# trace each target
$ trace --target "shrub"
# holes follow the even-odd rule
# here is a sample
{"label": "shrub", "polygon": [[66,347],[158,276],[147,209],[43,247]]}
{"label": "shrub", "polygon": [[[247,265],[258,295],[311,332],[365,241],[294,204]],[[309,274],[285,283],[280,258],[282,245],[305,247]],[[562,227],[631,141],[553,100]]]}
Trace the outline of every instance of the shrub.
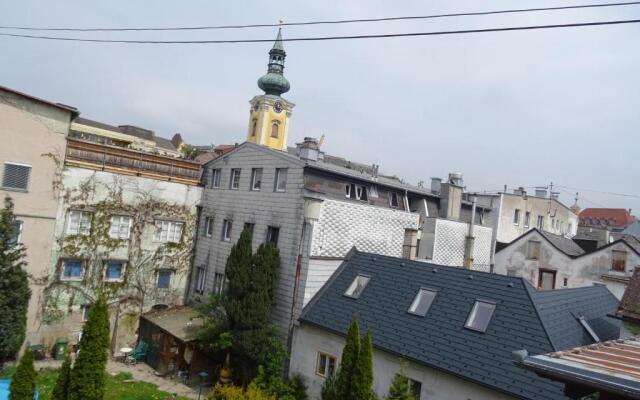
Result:
{"label": "shrub", "polygon": [[36,373],[33,364],[33,356],[31,351],[27,350],[20,361],[15,373],[12,378],[10,386],[10,391],[9,400],[33,400],[36,386]]}

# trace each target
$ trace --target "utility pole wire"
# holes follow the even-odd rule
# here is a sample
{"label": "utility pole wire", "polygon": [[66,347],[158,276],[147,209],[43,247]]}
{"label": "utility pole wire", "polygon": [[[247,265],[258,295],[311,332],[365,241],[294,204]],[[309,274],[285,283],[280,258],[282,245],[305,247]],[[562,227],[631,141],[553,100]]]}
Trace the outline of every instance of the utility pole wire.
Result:
{"label": "utility pole wire", "polygon": [[568,189],[595,193],[616,196],[634,198],[640,198],[640,195],[631,194],[627,194],[611,192],[595,190],[590,189],[578,188],[567,186],[561,185],[557,185],[558,187],[562,187]]}
{"label": "utility pole wire", "polygon": [[[436,36],[462,34],[520,31],[565,28],[567,28],[629,24],[640,23],[640,19],[634,19],[632,20],[622,20],[576,23],[526,26],[497,28],[476,29],[445,31],[419,32],[409,33],[381,34],[339,36],[309,37],[290,38],[281,39],[282,42],[296,42],[319,41],[366,39],[371,39],[405,37]],[[256,43],[273,42],[273,39],[249,39],[227,40],[178,40],[174,41],[144,40],[95,39],[61,37],[4,33],[0,33],[0,36],[47,40],[101,43],[146,44],[223,44]]]}
{"label": "utility pole wire", "polygon": [[224,25],[184,27],[145,27],[123,28],[55,28],[15,26],[0,26],[0,29],[6,29],[40,31],[55,31],[88,32],[100,31],[104,32],[119,31],[166,31],[199,30],[236,29],[257,28],[291,26],[363,23],[429,19],[453,17],[476,16],[517,13],[551,11],[567,10],[640,5],[640,1],[635,1],[631,2],[624,2],[591,4],[533,8],[521,9],[513,9],[473,12],[452,13],[418,16],[409,16],[355,19],[290,22],[289,23],[267,24]]}

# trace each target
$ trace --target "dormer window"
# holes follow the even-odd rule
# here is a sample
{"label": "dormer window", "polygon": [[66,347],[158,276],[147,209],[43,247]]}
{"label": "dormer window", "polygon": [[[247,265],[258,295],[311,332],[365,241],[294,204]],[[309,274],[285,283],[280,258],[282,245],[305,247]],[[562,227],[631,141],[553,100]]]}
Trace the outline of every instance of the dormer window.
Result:
{"label": "dormer window", "polygon": [[274,138],[278,138],[279,136],[279,130],[280,122],[276,120],[273,120],[271,126],[271,137]]}
{"label": "dormer window", "polygon": [[344,295],[355,299],[359,298],[362,293],[366,287],[370,280],[370,277],[365,275],[357,275],[351,284],[345,292]]}
{"label": "dormer window", "polygon": [[398,194],[395,192],[390,192],[389,195],[389,203],[392,208],[397,208],[399,207],[399,203]]}
{"label": "dormer window", "polygon": [[492,302],[487,301],[477,300],[474,305],[465,324],[465,328],[476,331],[484,333],[487,329],[490,322],[493,314],[495,310],[496,304]]}
{"label": "dormer window", "polygon": [[432,304],[438,291],[424,288],[421,288],[418,292],[411,305],[408,310],[409,313],[423,317],[425,316]]}

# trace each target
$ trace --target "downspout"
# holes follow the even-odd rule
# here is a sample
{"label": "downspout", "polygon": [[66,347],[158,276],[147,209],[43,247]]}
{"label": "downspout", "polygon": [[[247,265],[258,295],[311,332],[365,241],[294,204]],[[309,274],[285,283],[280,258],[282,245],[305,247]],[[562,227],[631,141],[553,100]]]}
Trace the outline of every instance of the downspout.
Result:
{"label": "downspout", "polygon": [[472,210],[471,221],[469,225],[468,234],[465,239],[465,244],[464,259],[463,264],[466,269],[471,269],[473,265],[474,258],[473,257],[474,243],[475,239],[474,234],[474,229],[476,212],[477,202],[477,198],[474,194],[471,199],[472,199]]}
{"label": "downspout", "polygon": [[409,190],[405,189],[404,198],[405,211],[408,212],[410,212],[409,205],[408,195],[408,191]]}
{"label": "downspout", "polygon": [[[490,272],[494,271],[495,260],[495,256],[497,241],[497,235],[500,228],[503,201],[504,193],[500,193],[500,199],[497,211],[497,216],[493,218],[496,222],[493,228],[492,236],[493,238],[491,247],[492,246],[490,254]],[[506,187],[505,190],[506,192]]]}

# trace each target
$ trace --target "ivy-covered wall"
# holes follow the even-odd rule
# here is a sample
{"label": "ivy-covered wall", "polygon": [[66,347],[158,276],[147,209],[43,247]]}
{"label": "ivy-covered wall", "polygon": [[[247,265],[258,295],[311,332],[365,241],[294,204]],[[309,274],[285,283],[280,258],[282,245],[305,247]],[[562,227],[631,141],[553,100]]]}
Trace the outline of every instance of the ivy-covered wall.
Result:
{"label": "ivy-covered wall", "polygon": [[[102,289],[109,295],[112,330],[116,330],[112,345],[115,350],[134,341],[139,315],[155,306],[183,305],[191,261],[196,224],[197,206],[201,196],[201,187],[66,166],[60,177],[62,194],[56,222],[54,245],[42,313],[45,324],[45,344],[65,335],[75,343],[81,330],[83,307],[91,304]],[[157,219],[182,223],[182,233],[178,241],[164,242],[154,240]],[[91,222],[88,234],[69,234],[69,211],[84,211],[89,213]],[[128,239],[119,239],[110,237],[111,216],[125,216],[131,219]],[[74,279],[64,278],[64,260],[81,260],[83,269],[81,277]],[[106,263],[111,260],[125,263],[120,279],[108,281],[105,277]],[[158,271],[171,271],[170,288],[157,288]]]}

